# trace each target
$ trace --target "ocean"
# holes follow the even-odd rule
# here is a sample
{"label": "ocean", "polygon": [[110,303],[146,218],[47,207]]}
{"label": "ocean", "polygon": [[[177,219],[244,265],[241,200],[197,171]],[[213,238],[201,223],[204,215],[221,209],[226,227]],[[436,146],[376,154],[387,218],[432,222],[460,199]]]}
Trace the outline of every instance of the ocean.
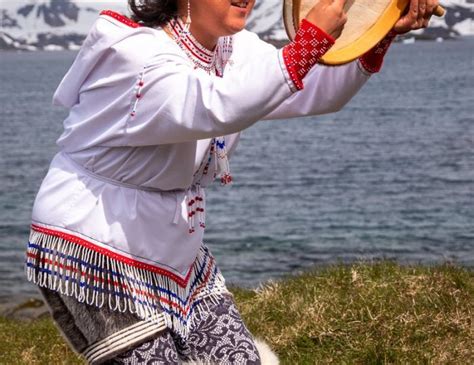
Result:
{"label": "ocean", "polygon": [[[442,42],[420,42],[408,45],[396,44],[392,48],[381,73],[373,77],[360,93],[341,111],[336,114],[290,120],[260,122],[242,133],[241,143],[230,163],[235,182],[231,188],[214,185],[208,193],[208,225],[205,240],[213,252],[228,282],[250,287],[313,267],[320,267],[334,263],[390,259],[409,264],[431,264],[451,262],[470,267],[474,266],[474,39]],[[16,53],[2,52],[0,56],[0,95],[2,132],[0,136],[0,299],[21,295],[36,295],[36,289],[25,280],[23,270],[24,252],[28,237],[31,209],[36,192],[56,150],[55,141],[61,132],[66,111],[51,106],[52,93],[74,58],[74,52],[54,52]]]}

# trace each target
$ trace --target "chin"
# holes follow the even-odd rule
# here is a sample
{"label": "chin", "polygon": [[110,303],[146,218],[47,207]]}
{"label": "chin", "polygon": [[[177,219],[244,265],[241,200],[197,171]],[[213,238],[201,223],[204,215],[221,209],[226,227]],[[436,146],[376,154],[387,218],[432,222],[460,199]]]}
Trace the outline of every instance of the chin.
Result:
{"label": "chin", "polygon": [[246,24],[246,20],[242,20],[244,21],[235,21],[231,23],[226,26],[226,34],[224,35],[232,35],[237,33],[241,31],[245,28]]}

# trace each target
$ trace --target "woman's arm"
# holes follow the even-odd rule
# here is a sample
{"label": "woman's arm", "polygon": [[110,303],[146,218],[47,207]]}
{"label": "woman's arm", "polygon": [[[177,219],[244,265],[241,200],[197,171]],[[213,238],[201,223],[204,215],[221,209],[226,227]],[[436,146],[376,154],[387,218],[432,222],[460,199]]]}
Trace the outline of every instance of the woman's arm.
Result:
{"label": "woman's arm", "polygon": [[[310,45],[296,66],[284,54],[284,50],[272,50],[258,57],[245,56],[247,60],[227,67],[222,78],[211,77],[201,70],[194,70],[185,56],[177,53],[166,53],[162,52],[153,58],[144,69],[136,110],[127,120],[124,135],[127,145],[144,145],[177,143],[230,134],[243,130],[270,113],[295,92],[299,87],[289,87],[300,75],[304,75],[331,46],[334,42],[329,36],[307,21],[301,29],[300,34],[290,46],[292,50],[309,40],[318,38],[320,42]],[[300,65],[308,69],[301,70]],[[299,75],[292,76],[292,72]]]}
{"label": "woman's arm", "polygon": [[381,70],[384,58],[393,40],[397,36],[393,30],[385,38],[359,59],[350,63],[340,66],[329,66],[319,65],[314,67],[309,73],[304,80],[306,87],[299,93],[293,95],[282,103],[279,107],[265,117],[264,119],[283,119],[331,113],[341,110],[357,93],[368,80],[372,74],[379,72]]}
{"label": "woman's arm", "polygon": [[353,62],[342,66],[331,67],[320,65],[315,66],[304,79],[305,87],[302,91],[296,93],[281,103],[279,107],[264,117],[265,120],[280,119],[284,119],[337,112],[352,99],[367,81],[370,77],[370,73],[365,70],[357,60]]}
{"label": "woman's arm", "polygon": [[306,86],[304,90],[292,96],[286,100],[276,109],[263,119],[279,119],[324,114],[338,111],[358,92],[368,79],[370,75],[380,71],[386,54],[397,34],[403,34],[413,30],[427,27],[435,9],[439,5],[439,0],[411,0],[407,13],[396,23],[392,31],[380,42],[358,60],[346,65],[337,67],[316,66],[312,69],[304,80]]}

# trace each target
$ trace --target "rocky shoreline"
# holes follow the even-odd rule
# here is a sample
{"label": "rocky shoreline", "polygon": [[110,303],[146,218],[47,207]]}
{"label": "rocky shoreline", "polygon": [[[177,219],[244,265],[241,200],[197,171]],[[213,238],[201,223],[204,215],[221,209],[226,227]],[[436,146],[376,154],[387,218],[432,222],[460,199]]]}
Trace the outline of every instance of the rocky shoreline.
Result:
{"label": "rocky shoreline", "polygon": [[0,299],[0,317],[8,318],[12,320],[27,321],[32,321],[49,316],[48,308],[46,306],[43,300],[39,296],[35,297],[18,296],[4,301]]}

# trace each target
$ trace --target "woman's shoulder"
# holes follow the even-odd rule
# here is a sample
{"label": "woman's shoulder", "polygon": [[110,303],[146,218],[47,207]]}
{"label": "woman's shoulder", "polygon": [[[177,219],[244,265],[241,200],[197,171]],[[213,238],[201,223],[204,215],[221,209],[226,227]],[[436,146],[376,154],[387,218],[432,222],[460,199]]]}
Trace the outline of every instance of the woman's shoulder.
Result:
{"label": "woman's shoulder", "polygon": [[80,92],[89,84],[94,85],[98,82],[105,82],[109,80],[121,80],[133,82],[137,75],[150,60],[160,54],[164,54],[171,58],[181,57],[180,50],[169,36],[160,28],[153,28],[145,27],[118,13],[111,11],[103,11],[90,30],[74,62],[58,87],[53,100],[54,104],[69,107],[77,103]]}
{"label": "woman's shoulder", "polygon": [[117,53],[127,60],[140,62],[158,53],[175,53],[179,54],[179,50],[171,38],[160,28],[154,28],[146,27],[121,14],[109,10],[101,11],[100,16],[92,28],[83,45],[85,49],[89,48],[98,51],[105,51],[111,53]]}

